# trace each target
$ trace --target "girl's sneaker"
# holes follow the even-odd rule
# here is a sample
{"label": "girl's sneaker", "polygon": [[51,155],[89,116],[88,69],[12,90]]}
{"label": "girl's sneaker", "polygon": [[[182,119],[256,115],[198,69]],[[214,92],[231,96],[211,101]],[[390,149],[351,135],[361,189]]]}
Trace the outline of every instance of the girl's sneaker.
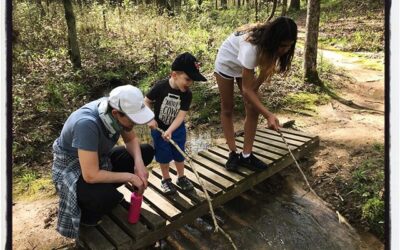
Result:
{"label": "girl's sneaker", "polygon": [[262,170],[264,170],[268,168],[268,165],[257,158],[257,156],[256,158],[252,152],[249,157],[245,158],[244,158],[242,154],[240,154],[240,165],[242,165],[251,169]]}
{"label": "girl's sneaker", "polygon": [[230,171],[234,171],[237,170],[240,160],[239,154],[233,151],[229,153],[229,157],[225,165],[225,168]]}

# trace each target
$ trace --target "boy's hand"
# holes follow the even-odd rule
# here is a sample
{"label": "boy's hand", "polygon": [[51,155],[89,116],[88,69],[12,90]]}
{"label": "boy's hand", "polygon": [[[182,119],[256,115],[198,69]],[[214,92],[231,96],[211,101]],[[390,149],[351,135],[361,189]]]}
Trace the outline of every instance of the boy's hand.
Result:
{"label": "boy's hand", "polygon": [[163,139],[167,141],[171,139],[172,135],[171,136],[172,133],[168,130],[166,131],[162,134]]}
{"label": "boy's hand", "polygon": [[154,119],[152,120],[147,124],[150,129],[154,129],[158,127],[158,124],[156,120]]}

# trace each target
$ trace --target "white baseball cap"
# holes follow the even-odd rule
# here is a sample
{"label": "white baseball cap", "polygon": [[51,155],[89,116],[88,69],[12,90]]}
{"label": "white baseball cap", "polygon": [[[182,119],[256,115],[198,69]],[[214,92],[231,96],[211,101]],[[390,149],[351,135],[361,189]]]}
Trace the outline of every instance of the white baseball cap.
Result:
{"label": "white baseball cap", "polygon": [[120,86],[113,89],[110,93],[108,100],[111,107],[123,113],[128,116],[131,121],[137,124],[145,124],[149,122],[154,118],[154,114],[151,109],[148,108],[144,103],[144,98],[142,92],[137,88],[131,85],[123,85],[125,86]]}

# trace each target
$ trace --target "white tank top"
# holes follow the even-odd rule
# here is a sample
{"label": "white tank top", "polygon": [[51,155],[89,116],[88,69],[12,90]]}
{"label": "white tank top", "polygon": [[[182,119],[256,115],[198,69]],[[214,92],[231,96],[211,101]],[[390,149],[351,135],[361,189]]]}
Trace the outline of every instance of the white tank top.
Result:
{"label": "white tank top", "polygon": [[256,46],[245,40],[248,34],[240,34],[239,32],[235,32],[228,37],[219,48],[215,63],[215,71],[219,72],[232,77],[241,77],[243,68],[254,69],[257,65],[256,61],[257,57],[257,50]]}

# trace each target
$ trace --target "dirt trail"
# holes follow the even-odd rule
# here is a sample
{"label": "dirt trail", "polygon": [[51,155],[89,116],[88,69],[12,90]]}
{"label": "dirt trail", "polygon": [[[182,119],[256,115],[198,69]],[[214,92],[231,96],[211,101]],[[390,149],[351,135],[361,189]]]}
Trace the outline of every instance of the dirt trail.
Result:
{"label": "dirt trail", "polygon": [[[345,175],[349,170],[352,154],[363,146],[376,142],[384,143],[384,115],[351,108],[333,100],[328,104],[317,107],[317,115],[313,118],[289,114],[278,114],[281,121],[296,119],[296,127],[309,133],[319,135],[321,140],[321,146],[314,156],[315,161],[310,167],[312,181],[327,172],[334,165]],[[73,242],[62,237],[55,231],[56,219],[57,197],[33,202],[24,201],[13,204],[13,249],[61,249],[72,246]],[[322,51],[323,58],[327,59],[351,77],[353,81],[345,82],[339,92],[341,96],[358,104],[372,109],[384,111],[384,93],[383,72],[367,69],[361,65],[356,64],[354,60],[331,51]],[[379,240],[364,232],[360,232],[363,238],[372,249],[383,249],[383,245]],[[317,189],[317,192],[331,196],[336,190]]]}
{"label": "dirt trail", "polygon": [[[334,66],[338,68],[338,72],[343,71],[345,75],[349,76],[351,80],[343,83],[340,90],[338,91],[340,96],[358,105],[381,112],[371,112],[367,110],[359,109],[355,109],[333,100],[328,104],[317,107],[317,115],[311,119],[308,117],[300,116],[294,117],[297,127],[301,129],[320,136],[323,142],[334,141],[351,146],[376,142],[383,142],[384,138],[384,83],[383,72],[369,69],[362,65],[356,62],[358,59],[348,57],[336,52],[325,50],[319,50],[325,60],[329,60]],[[287,119],[293,119],[293,116],[281,115]]]}
{"label": "dirt trail", "polygon": [[[343,72],[346,76],[350,77],[349,81],[343,82],[338,94],[342,97],[356,104],[376,111],[352,108],[335,100],[325,105],[318,106],[314,117],[308,117],[290,114],[279,114],[280,120],[295,120],[297,129],[320,136],[320,149],[313,154],[313,162],[306,164],[309,168],[307,176],[319,195],[337,208],[345,203],[341,199],[346,199],[345,195],[339,193],[339,189],[335,179],[338,176],[350,176],[353,168],[359,164],[365,148],[374,143],[384,143],[384,75],[382,71],[372,70],[357,62],[357,60],[332,51],[320,50],[324,59],[329,61],[337,68],[337,72]],[[372,235],[360,228],[359,235],[371,249],[383,249],[384,245]],[[343,214],[348,219],[353,215]]]}

